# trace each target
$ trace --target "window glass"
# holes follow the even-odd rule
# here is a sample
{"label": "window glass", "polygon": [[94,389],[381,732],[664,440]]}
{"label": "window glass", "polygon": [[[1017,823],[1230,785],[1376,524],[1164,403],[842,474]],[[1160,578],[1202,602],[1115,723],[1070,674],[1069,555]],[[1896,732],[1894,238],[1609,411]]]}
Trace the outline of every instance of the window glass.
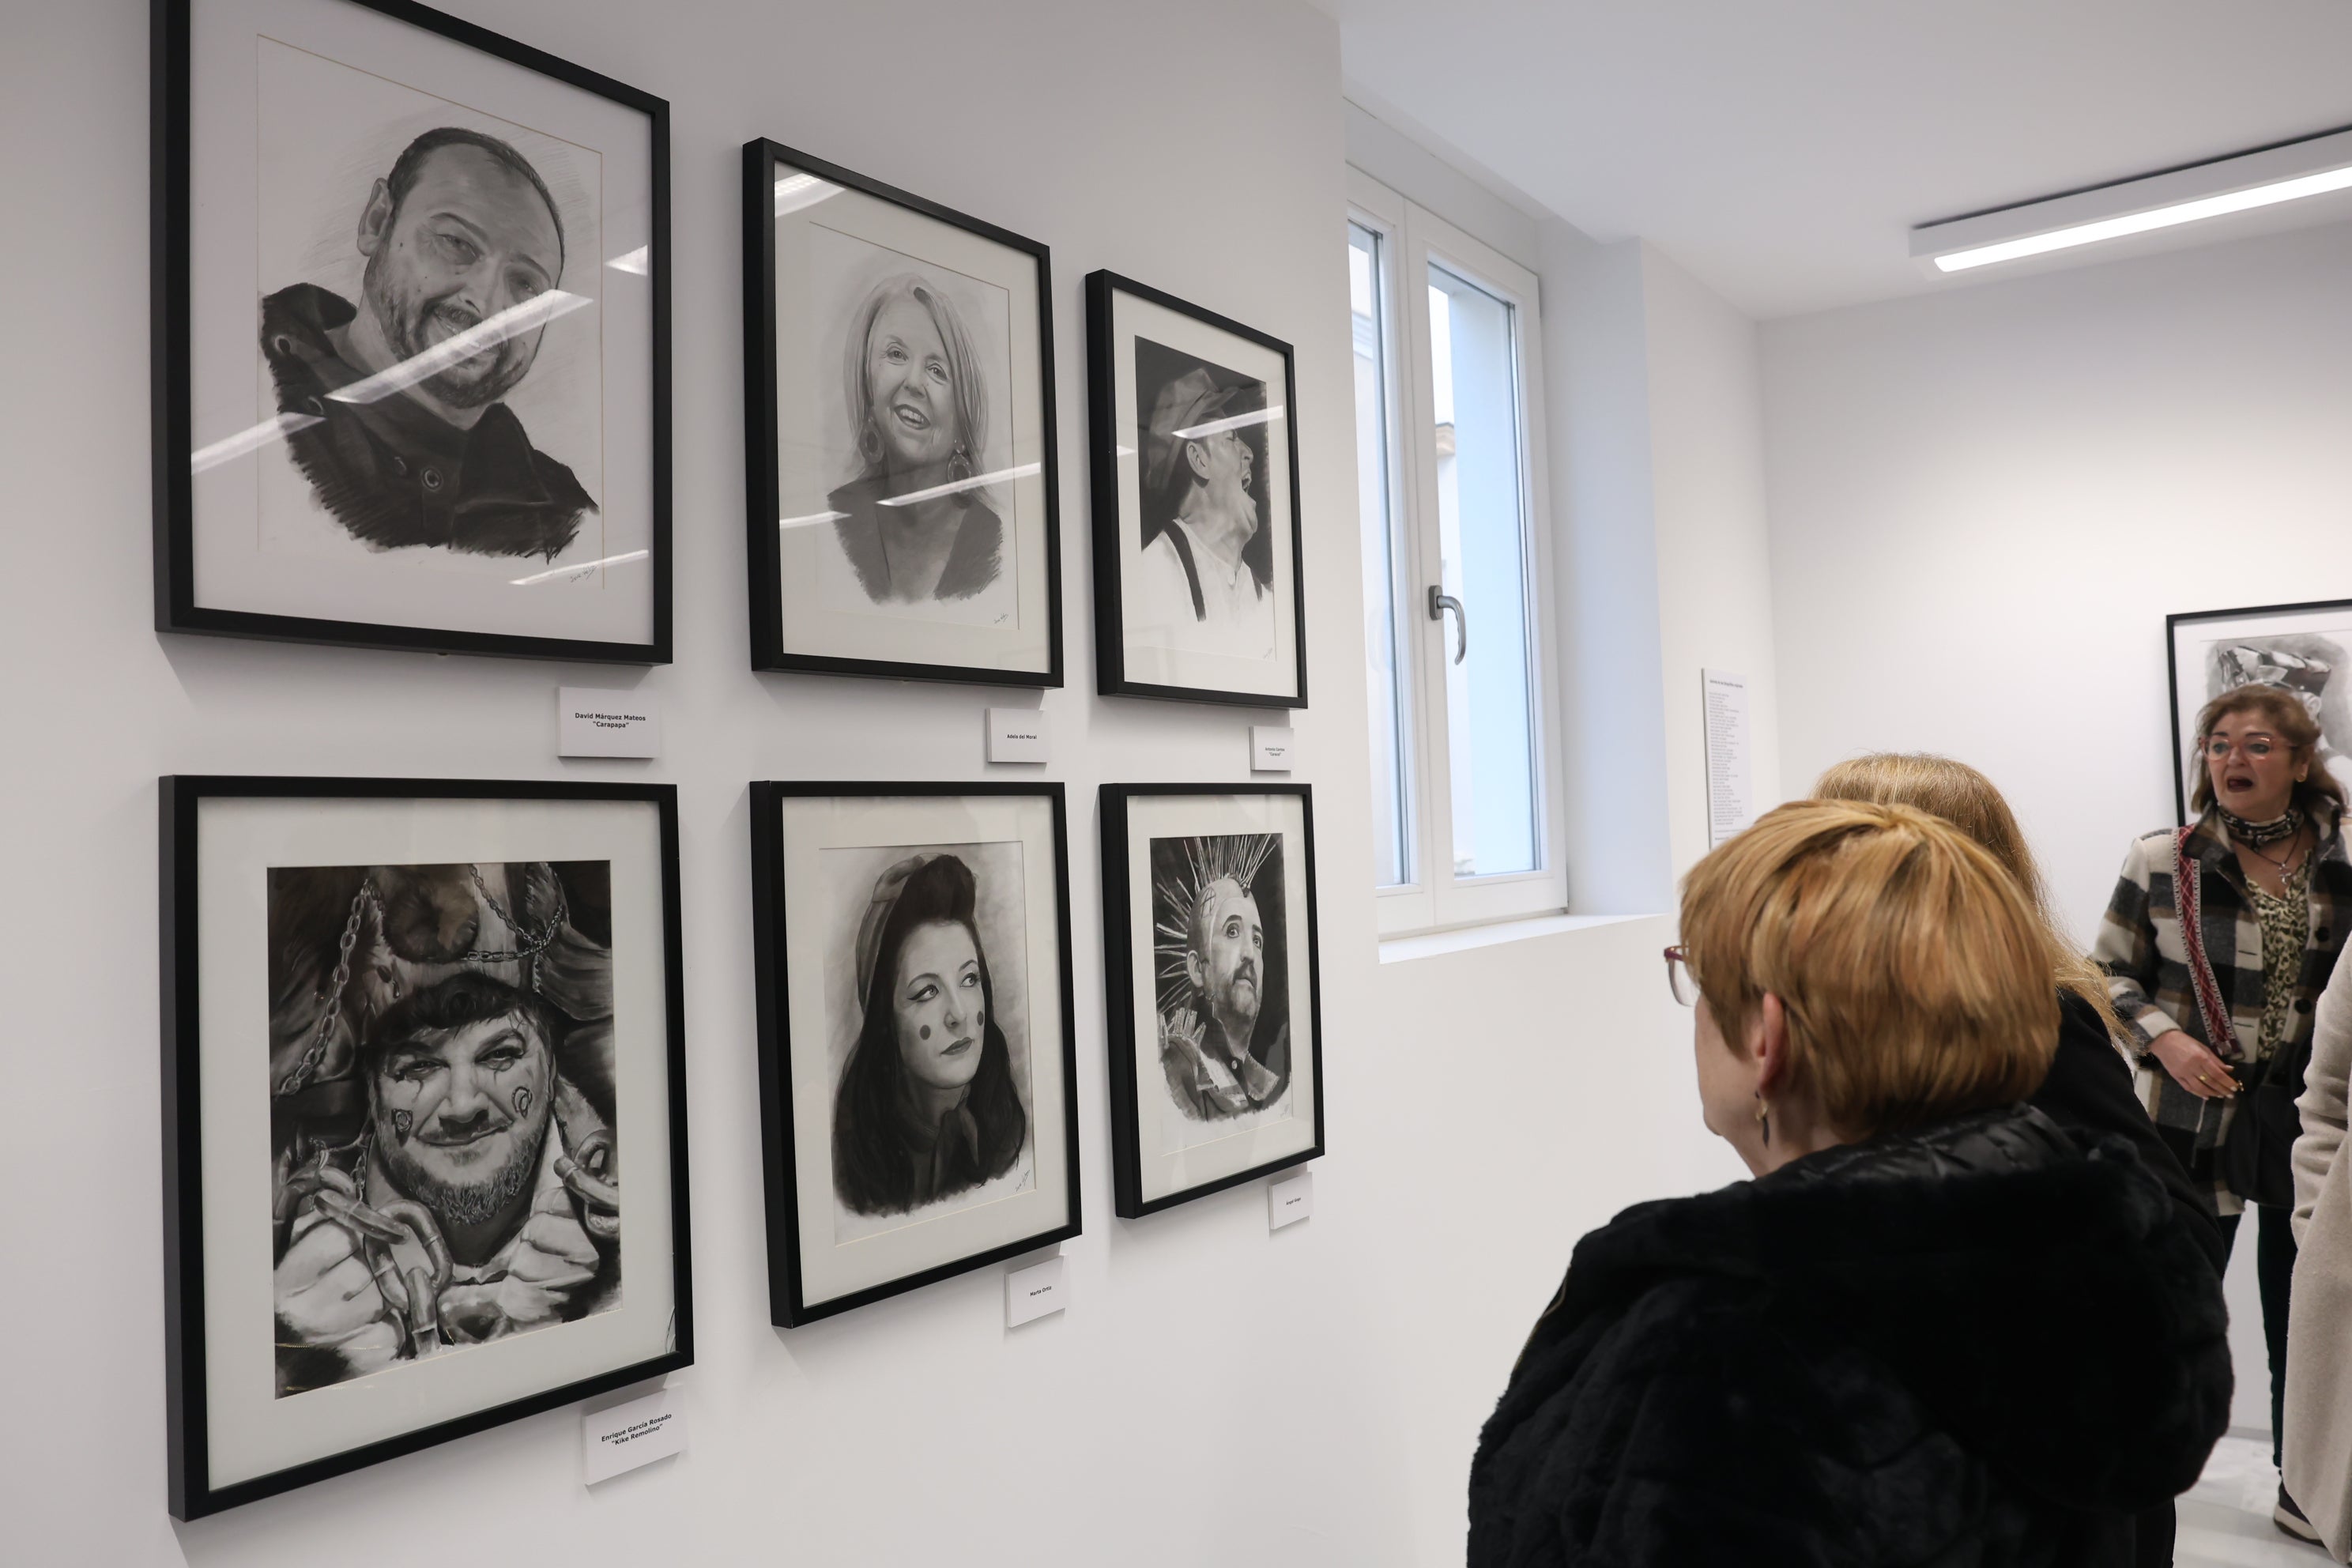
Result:
{"label": "window glass", "polygon": [[1538,787],[1531,674],[1528,577],[1513,306],[1433,261],[1428,278],[1442,587],[1464,607],[1459,622],[1449,614],[1445,635],[1447,765],[1451,784],[1454,869],[1457,878],[1528,871],[1541,864],[1537,816]]}
{"label": "window glass", "polygon": [[1381,236],[1351,223],[1349,237],[1363,583],[1376,879],[1380,886],[1400,886],[1412,880],[1408,814],[1408,739],[1397,626],[1399,541],[1391,483],[1391,407],[1387,360],[1384,259]]}

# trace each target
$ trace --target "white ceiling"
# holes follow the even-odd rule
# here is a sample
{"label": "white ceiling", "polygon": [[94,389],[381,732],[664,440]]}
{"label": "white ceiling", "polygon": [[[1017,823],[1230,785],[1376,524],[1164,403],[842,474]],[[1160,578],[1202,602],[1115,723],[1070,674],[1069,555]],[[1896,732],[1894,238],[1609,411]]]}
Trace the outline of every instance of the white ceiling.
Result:
{"label": "white ceiling", "polygon": [[[1761,320],[1953,285],[1922,278],[1906,254],[1911,226],[2213,157],[2352,123],[2352,0],[1315,0],[1341,23],[1344,74],[1360,103],[1602,241],[1643,235],[1748,313]],[[2344,215],[2335,206],[2307,215],[2277,208],[2260,227]]]}

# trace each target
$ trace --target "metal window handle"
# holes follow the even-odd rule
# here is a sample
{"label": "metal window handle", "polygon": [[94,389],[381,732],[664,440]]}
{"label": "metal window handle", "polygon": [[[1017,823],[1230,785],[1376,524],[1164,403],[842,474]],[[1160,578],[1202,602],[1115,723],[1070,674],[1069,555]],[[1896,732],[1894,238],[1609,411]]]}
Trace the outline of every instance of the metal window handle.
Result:
{"label": "metal window handle", "polygon": [[1457,618],[1457,645],[1452,663],[1458,665],[1466,658],[1467,636],[1467,623],[1466,611],[1459,598],[1443,593],[1440,585],[1433,584],[1427,588],[1427,611],[1429,619],[1442,623],[1446,611],[1451,610]]}

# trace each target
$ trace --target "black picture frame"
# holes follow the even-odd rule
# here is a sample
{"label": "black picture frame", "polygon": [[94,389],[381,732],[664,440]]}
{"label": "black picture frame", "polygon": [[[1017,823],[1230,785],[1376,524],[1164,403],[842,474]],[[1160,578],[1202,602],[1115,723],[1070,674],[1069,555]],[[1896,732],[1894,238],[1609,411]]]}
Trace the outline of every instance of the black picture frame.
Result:
{"label": "black picture frame", "polygon": [[671,663],[673,621],[669,106],[667,100],[413,0],[343,0],[638,110],[647,116],[652,175],[647,268],[653,334],[650,397],[652,637],[643,643],[471,631],[205,606],[195,603],[194,545],[194,503],[189,457],[194,448],[191,264],[192,0],[150,0],[151,402],[154,626],[163,632],[360,647],[650,666]]}
{"label": "black picture frame", "polygon": [[[1202,702],[1268,710],[1301,710],[1308,707],[1307,631],[1294,350],[1289,342],[1153,287],[1105,268],[1087,277],[1089,443],[1098,694]],[[1148,682],[1129,676],[1125,640],[1122,563],[1126,556],[1122,530],[1114,302],[1120,292],[1182,314],[1280,356],[1283,369],[1288,479],[1296,689],[1286,696]]]}
{"label": "black picture frame", "polygon": [[[1099,794],[1108,1054],[1111,1103],[1115,1214],[1121,1218],[1139,1218],[1322,1157],[1328,1150],[1319,984],[1319,927],[1311,784],[1103,784]],[[1304,943],[1314,1099],[1312,1143],[1304,1149],[1149,1200],[1141,1193],[1140,1087],[1135,1071],[1137,985],[1151,985],[1149,974],[1139,979],[1133,967],[1134,905],[1129,876],[1131,803],[1139,797],[1296,797],[1300,803],[1307,928]]]}
{"label": "black picture frame", "polygon": [[[1050,250],[1047,245],[770,139],[755,137],[741,149],[746,408],[747,551],[751,668],[763,672],[800,672],[974,684],[1019,689],[1055,689],[1065,684],[1058,458]],[[781,163],[1031,256],[1035,267],[1039,327],[1042,497],[1046,574],[1047,668],[1041,671],[814,654],[787,650],[780,589],[781,572],[776,277],[773,184]]]}
{"label": "black picture frame", "polygon": [[[665,784],[167,774],[159,780],[161,1035],[168,1506],[175,1520],[195,1520],[683,1369],[694,1362],[678,816],[676,786]],[[656,1355],[502,1404],[240,1481],[216,1486],[210,1481],[201,1089],[198,817],[202,802],[219,798],[541,801],[591,801],[651,804],[657,813],[663,914],[673,1302],[672,1348]]]}
{"label": "black picture frame", "polygon": [[[2168,614],[2166,618],[2167,669],[2177,816],[2183,826],[2194,820],[2189,808],[2189,776],[2195,765],[2188,752],[2187,724],[2205,698],[2184,703],[2180,656],[2183,632],[2195,626],[2237,621],[2252,621],[2285,616],[2341,616],[2352,620],[2352,599],[2334,599]],[[2323,747],[2352,754],[2352,724],[2339,723],[2331,733],[2323,717]],[[2351,702],[2352,668],[2338,668],[2333,678],[2347,683],[2338,700]]]}
{"label": "black picture frame", "polygon": [[[1060,782],[860,782],[758,781],[750,784],[756,1005],[763,1173],[772,1320],[779,1327],[798,1327],[1038,1250],[1083,1234],[1082,1194],[1066,791]],[[785,961],[787,921],[784,851],[778,815],[782,802],[797,797],[952,798],[971,796],[1042,798],[1050,802],[1057,913],[1059,997],[1063,1024],[1059,1059],[1065,1085],[1062,1134],[1065,1151],[1067,1218],[1066,1224],[867,1288],[812,1302],[804,1291],[799,1217],[790,1024],[790,980]]]}

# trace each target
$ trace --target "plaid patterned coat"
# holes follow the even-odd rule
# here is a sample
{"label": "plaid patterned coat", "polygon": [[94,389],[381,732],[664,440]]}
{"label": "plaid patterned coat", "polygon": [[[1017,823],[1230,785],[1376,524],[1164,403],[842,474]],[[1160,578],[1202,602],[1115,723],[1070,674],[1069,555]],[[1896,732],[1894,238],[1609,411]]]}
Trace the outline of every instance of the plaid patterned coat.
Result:
{"label": "plaid patterned coat", "polygon": [[[2220,1213],[2238,1213],[2243,1204],[2219,1177],[2217,1154],[2238,1108],[2233,1101],[2205,1101],[2181,1089],[2147,1050],[2156,1037],[2178,1027],[2229,1060],[2251,1060],[2256,1054],[2265,996],[2261,937],[2255,909],[2238,859],[2214,813],[2205,814],[2187,845],[2189,861],[2197,868],[2203,941],[2235,1037],[2220,1045],[2211,1040],[2194,993],[2181,936],[2174,886],[2175,829],[2150,833],[2131,845],[2091,954],[2109,976],[2109,992],[2141,1065],[2144,1097],[2161,1131],[2200,1182],[2214,1184]],[[2298,1077],[2312,1039],[2314,1010],[2352,925],[2352,861],[2339,821],[2315,814],[2320,842],[2309,892],[2309,930],[2289,1023],[2276,1052]]]}

